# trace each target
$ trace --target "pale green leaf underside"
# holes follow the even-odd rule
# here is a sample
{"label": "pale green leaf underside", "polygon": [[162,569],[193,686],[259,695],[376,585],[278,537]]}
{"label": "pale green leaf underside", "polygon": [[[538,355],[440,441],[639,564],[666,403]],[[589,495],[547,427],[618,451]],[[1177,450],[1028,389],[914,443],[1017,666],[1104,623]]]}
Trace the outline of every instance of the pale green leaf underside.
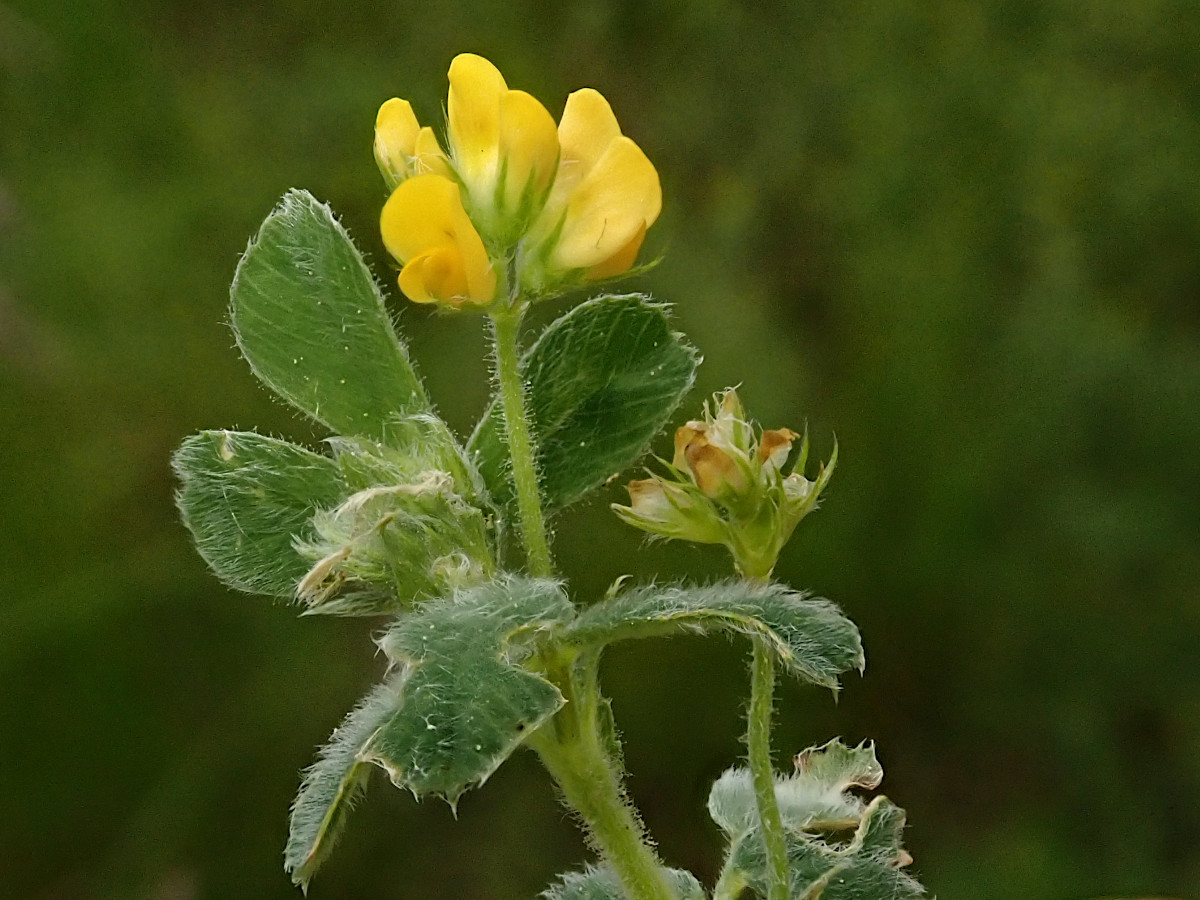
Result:
{"label": "pale green leaf underside", "polygon": [[216,574],[229,586],[245,591],[289,598],[311,564],[294,549],[294,539],[313,536],[311,521],[316,509],[337,504],[347,493],[340,470],[333,460],[290,443],[250,432],[206,431],[187,438],[172,460],[182,484],[176,498],[185,523],[193,535],[200,553]]}
{"label": "pale green leaf underside", "polygon": [[458,592],[451,600],[427,603],[398,621],[379,642],[389,659],[405,667],[404,704],[381,726],[360,754],[386,769],[394,784],[410,788],[416,795],[439,794],[454,802],[465,789],[483,782],[525,739],[560,708],[564,701],[556,686],[514,663],[526,651],[520,637],[570,618],[573,608],[555,581],[509,578]]}
{"label": "pale green leaf underside", "polygon": [[853,668],[861,671],[865,663],[858,628],[829,601],[811,599],[782,585],[738,580],[705,586],[641,587],[624,592],[588,608],[564,631],[568,640],[585,645],[601,645],[622,639],[651,637],[685,631],[700,632],[723,630],[763,637],[790,673],[834,690],[838,685],[838,675]]}
{"label": "pale green leaf underside", "polygon": [[231,289],[232,324],[239,346],[255,373],[269,388],[336,433],[385,439],[388,421],[397,415],[426,411],[430,405],[393,327],[378,287],[355,246],[328,207],[303,190],[290,190],[263,224],[241,259]]}
{"label": "pale green leaf underside", "polygon": [[[609,866],[589,867],[583,871],[570,873],[560,876],[560,883],[552,886],[541,895],[544,900],[631,900],[616,873]],[[679,900],[704,900],[706,895],[703,888],[692,874],[684,870],[663,868],[661,874]]]}
{"label": "pale green leaf underside", "polygon": [[332,850],[351,810],[364,789],[372,767],[358,755],[369,738],[402,702],[400,691],[401,679],[391,679],[375,688],[359,706],[349,714],[320,753],[317,761],[307,770],[299,793],[293,804],[285,856],[285,867],[295,883],[305,887]]}
{"label": "pale green leaf underside", "polygon": [[[670,329],[664,307],[637,295],[599,297],[578,306],[551,324],[522,359],[521,368],[533,421],[543,499],[548,509],[570,504],[641,458],[691,385],[699,358],[695,350]],[[469,451],[495,499],[508,502],[513,494],[506,462],[503,422],[499,404],[494,401],[470,440]]]}
{"label": "pale green leaf underside", "polygon": [[[777,801],[783,823],[791,830],[844,828],[855,824],[862,816],[865,805],[860,797],[849,792],[851,788],[875,789],[880,783],[884,773],[876,758],[873,743],[849,748],[836,739],[821,747],[811,748],[796,756],[796,773],[775,778]],[[756,826],[758,819],[757,803],[750,772],[743,768],[734,768],[724,772],[711,789],[708,804],[709,814],[731,839],[736,839]]]}

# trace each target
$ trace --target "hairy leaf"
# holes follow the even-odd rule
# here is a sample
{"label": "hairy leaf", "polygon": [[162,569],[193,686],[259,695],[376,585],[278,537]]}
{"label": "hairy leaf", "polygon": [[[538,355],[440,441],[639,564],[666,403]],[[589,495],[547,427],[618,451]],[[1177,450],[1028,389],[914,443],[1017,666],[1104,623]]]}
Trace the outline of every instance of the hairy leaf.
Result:
{"label": "hairy leaf", "polygon": [[554,581],[508,578],[458,592],[449,600],[429,603],[400,619],[379,642],[388,657],[405,668],[404,704],[376,733],[361,754],[386,769],[395,785],[409,788],[417,795],[440,794],[453,804],[469,786],[480,784],[534,731],[563,705],[563,697],[555,686],[517,664],[529,652],[525,638],[571,617],[574,608]]}
{"label": "hairy leaf", "polygon": [[289,191],[265,221],[240,261],[231,289],[232,324],[239,346],[257,376],[272,390],[336,433],[386,439],[389,420],[398,415],[426,411],[429,405],[423,389],[396,334],[378,288],[356,247],[328,208],[304,191]]}
{"label": "hairy leaf", "polygon": [[[874,789],[880,785],[883,773],[871,743],[849,748],[836,739],[821,747],[811,748],[796,756],[796,772],[789,776],[776,776],[776,795],[782,820],[787,827],[795,830],[812,829],[821,830],[852,827],[862,816],[865,804],[858,796],[848,793],[851,787]],[[758,819],[757,803],[750,771],[741,767],[724,772],[710,791],[708,806],[711,817],[733,840],[756,827]]]}
{"label": "hairy leaf", "polygon": [[285,851],[285,867],[296,884],[305,887],[332,850],[351,810],[365,788],[372,766],[359,756],[363,747],[378,728],[401,704],[402,678],[393,678],[375,688],[335,731],[315,762],[306,772],[301,788],[292,808],[288,839]]}
{"label": "hairy leaf", "polygon": [[[789,896],[803,900],[916,900],[927,895],[922,886],[903,870],[912,860],[902,846],[901,837],[905,821],[905,812],[880,795],[866,807],[849,843],[830,841],[809,833],[787,830],[786,837],[790,876]],[[762,896],[766,896],[767,864],[762,841],[756,830],[732,845],[728,867],[740,873],[745,882]]]}
{"label": "hairy leaf", "polygon": [[[682,336],[670,330],[665,308],[639,295],[604,296],[581,304],[551,324],[522,359],[521,369],[534,429],[543,499],[549,509],[570,504],[641,458],[691,385],[700,357]],[[498,502],[508,502],[514,494],[506,466],[505,431],[499,400],[494,400],[472,437],[468,448],[486,484]]]}
{"label": "hairy leaf", "polygon": [[[902,869],[912,861],[901,844],[905,813],[881,795],[868,803],[848,792],[853,788],[875,789],[884,776],[871,744],[850,748],[835,740],[821,747],[810,748],[797,756],[794,775],[776,779],[776,793],[785,830],[790,874],[790,897],[812,900],[911,900],[924,896],[924,889]],[[710,814],[731,841],[723,878],[739,884],[744,883],[765,897],[768,868],[751,776],[744,768],[727,771],[713,786],[708,803]]]}
{"label": "hairy leaf", "polygon": [[736,580],[706,586],[642,587],[626,591],[586,609],[565,631],[567,639],[586,645],[602,645],[621,639],[650,637],[686,631],[701,632],[723,630],[762,636],[789,672],[823,686],[837,689],[838,675],[853,668],[861,671],[865,663],[857,627],[828,601],[811,599],[783,585]]}
{"label": "hairy leaf", "polygon": [[[541,894],[543,900],[630,900],[630,896],[625,890],[616,872],[608,866],[590,866],[581,872],[568,873],[560,876],[560,883],[552,886]],[[678,900],[703,900],[706,896],[704,889],[692,874],[684,870],[663,868],[661,873]]]}
{"label": "hairy leaf", "polygon": [[173,458],[173,465],[182,483],[176,498],[185,523],[193,535],[202,556],[225,583],[240,590],[290,598],[311,564],[294,549],[294,541],[314,536],[311,521],[317,509],[337,504],[348,493],[339,467],[333,460],[290,443],[250,432],[206,431],[187,438]]}

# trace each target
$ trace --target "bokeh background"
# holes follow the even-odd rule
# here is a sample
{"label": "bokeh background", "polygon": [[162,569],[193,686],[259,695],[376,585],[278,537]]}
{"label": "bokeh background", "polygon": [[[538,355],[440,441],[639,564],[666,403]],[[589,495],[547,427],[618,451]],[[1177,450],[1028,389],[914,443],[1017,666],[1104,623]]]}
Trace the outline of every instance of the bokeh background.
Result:
{"label": "bokeh background", "polygon": [[[822,512],[804,523],[778,574],[841,603],[864,630],[869,667],[839,698],[788,686],[776,738],[781,755],[836,736],[877,739],[889,795],[908,809],[915,871],[945,900],[1060,900],[1139,895],[1200,896],[1200,10],[1193,0],[846,0],[823,2],[472,0],[388,5],[319,0],[251,4],[218,0],[3,0],[0,12],[0,890],[2,898],[294,898],[280,865],[289,803],[314,749],[380,673],[367,622],[297,618],[294,609],[224,591],[195,554],[173,508],[169,454],[199,428],[245,426],[315,443],[321,436],[259,388],[234,348],[225,313],[228,282],[247,239],[286,188],[303,185],[334,206],[389,285],[392,275],[374,227],[384,195],[369,149],[375,108],[393,94],[411,98],[424,121],[440,123],[448,61],[461,49],[484,53],[557,115],[568,90],[599,87],[662,173],[667,208],[650,241],[665,260],[634,285],[674,304],[677,323],[707,356],[690,407],[732,382],[765,425],[809,425],[823,455],[836,431],[843,457]],[[416,804],[378,777],[312,898],[530,898],[587,852],[532,756],[521,752],[452,816],[441,803]],[[702,808],[708,783],[739,754],[745,646],[690,638],[620,647],[605,663],[638,800],[667,860],[712,878],[719,841]],[[606,512],[619,489],[556,519],[558,559],[582,594],[596,593],[621,573],[719,575],[728,565],[718,550],[644,544]],[[480,323],[406,308],[401,325],[445,416],[465,433],[487,400]]]}

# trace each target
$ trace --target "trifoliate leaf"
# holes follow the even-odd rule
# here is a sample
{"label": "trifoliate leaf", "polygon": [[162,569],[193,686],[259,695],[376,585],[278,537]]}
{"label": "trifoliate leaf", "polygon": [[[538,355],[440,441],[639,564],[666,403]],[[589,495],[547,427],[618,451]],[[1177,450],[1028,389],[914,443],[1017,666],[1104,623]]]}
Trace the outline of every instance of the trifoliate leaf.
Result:
{"label": "trifoliate leaf", "polygon": [[[697,352],[670,328],[664,307],[637,295],[604,296],[581,304],[551,324],[520,362],[522,377],[527,388],[529,412],[533,421],[543,500],[551,510],[570,504],[641,458],[691,385],[699,358]],[[470,441],[468,450],[496,501],[507,502],[514,496],[507,465],[503,416],[498,401],[493,402]]]}
{"label": "trifoliate leaf", "polygon": [[427,397],[396,334],[377,285],[354,244],[328,208],[304,191],[289,191],[265,221],[242,257],[231,288],[232,324],[239,346],[257,376],[273,391],[337,433],[384,439],[392,416],[429,410]]}
{"label": "trifoliate leaf", "polygon": [[395,785],[409,788],[417,795],[440,794],[453,804],[465,789],[481,783],[533,732],[560,708],[565,700],[554,685],[517,664],[529,651],[527,640],[539,631],[571,618],[574,609],[558,584],[554,581],[508,578],[460,591],[448,600],[427,603],[399,620],[379,642],[388,657],[404,669],[404,704],[379,728],[360,755],[386,769]]}
{"label": "trifoliate leaf", "polygon": [[365,788],[371,769],[371,765],[359,757],[362,748],[378,728],[402,703],[402,679],[394,678],[376,687],[334,732],[328,744],[321,750],[317,760],[306,772],[299,794],[293,804],[285,856],[285,867],[296,884],[305,887],[332,850],[351,810]]}
{"label": "trifoliate leaf", "polygon": [[172,460],[182,485],[176,497],[184,522],[194,536],[201,555],[224,583],[240,590],[290,598],[311,564],[295,550],[294,542],[315,536],[311,521],[317,509],[336,505],[349,493],[338,465],[331,459],[278,439],[248,432],[206,431],[187,438]]}
{"label": "trifoliate leaf", "polygon": [[[581,872],[568,873],[560,876],[560,882],[542,893],[543,900],[630,900],[630,896],[623,886],[615,871],[608,866],[594,867],[590,866]],[[684,870],[663,868],[661,872],[668,886],[679,900],[705,900],[706,895],[704,889],[692,874]]]}
{"label": "trifoliate leaf", "polygon": [[585,645],[602,645],[621,639],[650,637],[681,632],[730,631],[763,637],[785,668],[797,676],[835,690],[838,685],[838,675],[850,669],[863,669],[864,657],[857,627],[828,601],[811,599],[780,584],[737,580],[705,586],[640,587],[617,594],[586,609],[565,631],[566,639]]}

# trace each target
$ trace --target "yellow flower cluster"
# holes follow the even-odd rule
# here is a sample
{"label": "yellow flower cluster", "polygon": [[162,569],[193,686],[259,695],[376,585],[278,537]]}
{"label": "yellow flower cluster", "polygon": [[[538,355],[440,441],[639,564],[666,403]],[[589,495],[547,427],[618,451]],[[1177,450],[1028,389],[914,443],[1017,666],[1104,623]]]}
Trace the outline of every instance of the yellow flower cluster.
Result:
{"label": "yellow flower cluster", "polygon": [[385,248],[403,265],[398,280],[403,293],[418,303],[438,302],[454,308],[489,306],[507,289],[535,296],[562,286],[617,276],[633,266],[647,230],[661,212],[661,188],[656,170],[638,146],[622,133],[607,100],[594,89],[582,89],[569,95],[559,124],[528,92],[509,89],[501,73],[486,58],[462,53],[450,64],[446,152],[430,127],[421,127],[407,100],[391,99],[380,108],[375,128],[375,158],[392,192],[380,216]]}

